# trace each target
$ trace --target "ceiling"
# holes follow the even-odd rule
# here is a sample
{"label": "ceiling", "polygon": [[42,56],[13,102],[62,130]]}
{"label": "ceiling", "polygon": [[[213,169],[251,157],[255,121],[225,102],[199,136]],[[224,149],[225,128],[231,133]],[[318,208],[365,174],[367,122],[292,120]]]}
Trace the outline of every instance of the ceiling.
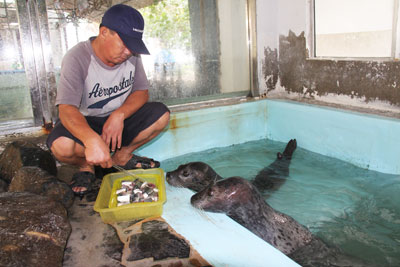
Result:
{"label": "ceiling", "polygon": [[[161,0],[43,0],[46,1],[47,12],[47,16],[50,23],[54,23],[57,25],[69,22],[76,22],[78,19],[83,18],[87,19],[92,22],[100,23],[102,17],[104,13],[110,6],[122,3],[138,9],[151,5],[156,2]],[[19,25],[16,7],[16,0],[0,0],[0,30],[5,29],[18,29]]]}
{"label": "ceiling", "polygon": [[133,7],[139,9],[150,5],[154,3],[154,0],[46,0],[46,3],[48,11],[55,11],[57,15],[58,19],[64,17],[68,20],[73,20],[76,18],[85,18],[91,21],[99,23],[103,14],[109,7],[113,5],[122,3]]}

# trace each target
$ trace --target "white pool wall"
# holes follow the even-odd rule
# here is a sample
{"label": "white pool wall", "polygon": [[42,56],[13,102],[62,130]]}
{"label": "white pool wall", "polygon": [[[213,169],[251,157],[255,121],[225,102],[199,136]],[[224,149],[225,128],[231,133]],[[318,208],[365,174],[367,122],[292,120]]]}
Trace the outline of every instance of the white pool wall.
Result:
{"label": "white pool wall", "polygon": [[163,160],[189,153],[201,151],[216,147],[224,147],[249,141],[258,140],[266,138],[266,122],[267,106],[265,101],[256,101],[258,102],[245,103],[234,105],[215,107],[191,111],[172,113],[169,125],[167,129],[163,131],[161,135],[139,151],[140,154],[157,158],[157,160]]}
{"label": "white pool wall", "polygon": [[357,166],[371,170],[392,174],[400,174],[400,120],[374,115],[370,115],[331,108],[321,107],[312,105],[276,100],[266,100],[267,110],[267,130],[266,137],[272,140],[286,142],[292,138],[296,138],[298,146],[303,148],[326,156],[330,156],[336,158],[349,162]]}
{"label": "white pool wall", "polygon": [[265,99],[252,102],[226,106],[206,108],[200,110],[172,113],[169,126],[161,135],[143,148],[139,150],[139,154],[156,158],[159,161],[189,153],[201,151],[216,147],[223,147],[266,138],[276,141],[287,142],[293,138],[297,139],[298,146],[314,152],[344,160],[360,167],[385,173],[400,174],[400,120],[374,115],[370,115],[330,108],[299,103],[290,101],[272,100]]}

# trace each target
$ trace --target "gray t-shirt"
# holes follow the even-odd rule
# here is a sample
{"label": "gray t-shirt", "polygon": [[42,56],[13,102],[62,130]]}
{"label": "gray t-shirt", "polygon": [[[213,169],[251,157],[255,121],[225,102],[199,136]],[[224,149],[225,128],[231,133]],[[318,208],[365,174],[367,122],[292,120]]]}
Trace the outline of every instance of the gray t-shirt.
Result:
{"label": "gray t-shirt", "polygon": [[111,67],[103,63],[94,53],[91,43],[94,37],[89,40],[79,43],[67,52],[63,59],[61,67],[61,74],[57,90],[56,105],[65,104],[76,106],[84,116],[97,116],[101,117],[109,115],[113,111],[121,106],[129,95],[134,91],[139,90],[147,90],[149,85],[140,56],[133,56],[121,64]]}

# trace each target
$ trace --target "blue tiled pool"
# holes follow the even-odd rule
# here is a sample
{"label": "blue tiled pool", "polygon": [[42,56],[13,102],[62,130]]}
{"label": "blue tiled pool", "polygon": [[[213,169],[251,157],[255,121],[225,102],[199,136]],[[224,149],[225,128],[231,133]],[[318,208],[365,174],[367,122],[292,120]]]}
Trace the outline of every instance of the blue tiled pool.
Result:
{"label": "blue tiled pool", "polygon": [[[400,145],[395,138],[400,132],[400,121],[396,120],[327,108],[276,100],[261,100],[228,106],[216,107],[172,114],[170,126],[161,136],[140,150],[141,154],[163,160],[191,153],[218,147],[224,147],[251,141],[266,139],[284,142],[296,137],[299,147],[320,154],[341,159],[360,167],[385,173],[400,174],[400,162],[396,156]],[[200,214],[190,206],[189,199],[193,193],[189,190],[167,186],[167,202],[164,207],[163,218],[179,233],[186,237],[198,252],[212,264],[216,266],[297,266],[290,259],[239,225],[223,214]]]}

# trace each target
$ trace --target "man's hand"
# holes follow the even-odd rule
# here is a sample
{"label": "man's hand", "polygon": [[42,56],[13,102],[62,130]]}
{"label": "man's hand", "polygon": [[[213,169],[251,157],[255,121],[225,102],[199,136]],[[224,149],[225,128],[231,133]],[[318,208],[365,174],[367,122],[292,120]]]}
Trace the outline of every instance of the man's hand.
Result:
{"label": "man's hand", "polygon": [[110,147],[111,144],[111,150],[120,149],[122,145],[122,134],[124,126],[124,120],[129,117],[145,104],[149,98],[147,90],[140,90],[134,92],[129,95],[121,107],[112,112],[103,127],[101,136],[106,144]]}
{"label": "man's hand", "polygon": [[[99,165],[104,168],[108,168],[112,167],[112,161],[108,146],[107,145],[100,135],[97,134],[94,130],[90,128],[85,118],[80,112],[77,107],[71,105],[61,104],[59,107],[59,113],[60,119],[63,124],[71,133],[73,135],[83,142],[85,150],[84,151],[86,161],[90,165]],[[75,155],[81,157],[84,155]]]}
{"label": "man's hand", "polygon": [[103,127],[102,134],[101,136],[104,141],[108,147],[109,149],[111,143],[111,150],[115,152],[115,148],[120,149],[122,144],[122,135],[124,124],[124,115],[116,111],[109,116],[109,117]]}
{"label": "man's hand", "polygon": [[90,165],[99,165],[103,168],[111,168],[113,164],[112,161],[111,156],[109,152],[109,148],[100,136],[98,138],[94,138],[85,143],[85,154],[86,162]]}

